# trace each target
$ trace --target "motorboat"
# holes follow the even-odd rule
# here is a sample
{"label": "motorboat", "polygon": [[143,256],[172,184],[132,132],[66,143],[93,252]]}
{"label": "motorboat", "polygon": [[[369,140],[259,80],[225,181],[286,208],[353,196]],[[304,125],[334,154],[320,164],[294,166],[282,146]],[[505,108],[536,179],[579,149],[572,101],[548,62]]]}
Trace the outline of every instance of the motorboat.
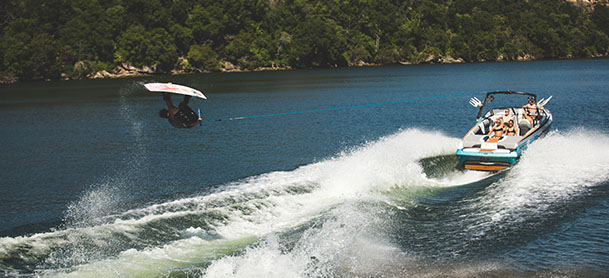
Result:
{"label": "motorboat", "polygon": [[[483,102],[474,97],[469,102],[476,107],[480,107],[475,124],[460,142],[456,154],[462,166],[466,169],[482,171],[498,171],[514,165],[528,145],[544,135],[549,131],[553,121],[553,117],[549,110],[544,107],[552,97],[538,101],[536,95],[531,93],[511,91],[487,92]],[[509,105],[520,99],[519,104],[530,104],[527,106],[517,106]],[[503,132],[497,125],[503,126]],[[508,126],[510,132],[505,131]]]}

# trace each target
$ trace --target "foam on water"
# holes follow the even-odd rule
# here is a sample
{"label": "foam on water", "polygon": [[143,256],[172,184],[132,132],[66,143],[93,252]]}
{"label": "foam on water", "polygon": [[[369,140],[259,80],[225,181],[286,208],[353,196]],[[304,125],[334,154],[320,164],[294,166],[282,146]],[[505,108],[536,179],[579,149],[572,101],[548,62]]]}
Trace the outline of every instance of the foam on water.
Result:
{"label": "foam on water", "polygon": [[[395,189],[412,193],[399,195],[413,200],[429,193],[420,188],[448,188],[485,177],[485,173],[457,172],[437,180],[428,178],[417,161],[422,158],[453,153],[459,140],[434,132],[409,129],[350,150],[323,161],[303,166],[292,171],[272,172],[220,186],[214,192],[119,212],[108,210],[98,204],[113,198],[116,192],[111,185],[83,194],[83,199],[70,210],[75,224],[50,232],[13,238],[0,238],[0,263],[13,258],[22,258],[22,263],[36,270],[39,275],[55,277],[145,277],[164,276],[176,271],[209,277],[314,277],[334,276],[338,273],[352,273],[348,276],[400,275],[405,271],[418,259],[391,240],[388,222],[393,211],[377,204],[389,202],[396,196],[389,197],[388,193]],[[493,227],[542,213],[558,201],[572,198],[601,182],[609,180],[609,139],[607,135],[582,130],[563,133],[553,133],[530,146],[522,159],[504,178],[485,189],[470,206],[476,211],[474,224],[463,228],[478,236]]]}
{"label": "foam on water", "polygon": [[609,181],[609,135],[597,132],[583,129],[578,129],[564,132],[553,132],[532,144],[523,155],[521,159],[506,176],[504,179],[487,188],[476,201],[471,203],[471,209],[479,212],[476,218],[476,224],[469,227],[473,236],[482,237],[490,230],[496,227],[503,227],[516,226],[534,219],[550,217],[565,210],[556,210],[561,206],[567,206],[576,199],[586,195],[597,186]]}
{"label": "foam on water", "polygon": [[287,250],[274,235],[267,236],[261,244],[246,249],[243,255],[235,256],[229,256],[213,262],[204,272],[204,277],[334,277],[336,273],[341,273],[346,276],[359,275],[373,275],[386,268],[384,266],[395,264],[398,260],[403,262],[406,255],[402,252],[381,234],[377,227],[386,225],[382,220],[387,219],[378,215],[386,211],[349,202],[342,205],[328,213],[324,218],[308,229],[304,233],[296,243],[294,248]]}
{"label": "foam on water", "polygon": [[[182,250],[184,254],[194,254],[197,244],[183,244],[184,241],[201,240],[205,242],[222,241],[229,245],[233,242],[244,242],[244,238],[263,237],[271,233],[285,231],[313,220],[337,205],[349,201],[361,201],[382,198],[382,192],[396,186],[406,186],[429,182],[416,162],[419,158],[452,152],[457,141],[435,132],[427,132],[414,129],[388,136],[321,162],[303,166],[293,171],[268,173],[223,186],[218,191],[207,195],[181,199],[115,214],[99,215],[98,212],[106,212],[95,201],[102,202],[112,196],[113,188],[109,186],[107,191],[94,191],[84,195],[81,201],[73,207],[71,219],[95,219],[96,225],[83,227],[76,225],[57,231],[25,237],[0,239],[0,248],[6,257],[25,246],[34,257],[39,259],[51,254],[52,261],[46,260],[50,268],[60,266],[81,276],[85,273],[99,273],[102,264],[109,270],[109,274],[124,270],[129,273],[127,266],[137,261],[144,262],[156,257],[163,258],[164,250]],[[76,245],[95,246],[100,250],[108,246],[105,242],[120,243],[128,248],[118,252],[110,252],[108,259],[95,262],[86,258],[92,255],[86,252],[82,259],[74,259],[78,250],[62,252],[71,240],[76,240]],[[179,227],[170,229],[155,231],[157,223],[173,222],[189,218],[198,218],[190,224],[198,226]],[[160,238],[157,242],[136,245],[144,237]],[[193,258],[198,261],[210,256],[206,254]],[[189,261],[189,255],[183,256],[180,260]],[[69,258],[61,260],[62,254],[68,254]],[[168,242],[162,238],[174,239]],[[197,231],[193,237],[191,231]]]}
{"label": "foam on water", "polygon": [[[293,248],[287,250],[273,237],[267,238],[264,244],[247,249],[244,255],[226,257],[213,262],[204,272],[204,277],[342,277],[421,276],[427,277],[470,276],[482,273],[492,273],[499,276],[516,277],[524,274],[499,263],[481,261],[477,263],[456,263],[451,266],[444,265],[440,267],[421,262],[416,255],[410,254],[386,238],[386,234],[382,229],[390,223],[383,223],[391,213],[378,207],[371,209],[349,203],[342,203],[318,226],[313,226],[307,230]],[[607,135],[585,130],[576,130],[563,133],[554,132],[531,146],[520,163],[509,172],[505,178],[487,188],[478,201],[472,203],[477,214],[463,217],[474,218],[472,227],[464,223],[464,228],[479,238],[488,230],[499,227],[506,228],[519,222],[553,213],[548,210],[557,203],[566,202],[583,194],[589,189],[609,180],[609,141]],[[476,172],[461,174],[456,172],[441,181],[448,185],[486,176]],[[406,181],[425,185],[430,183],[422,179],[412,178]]]}

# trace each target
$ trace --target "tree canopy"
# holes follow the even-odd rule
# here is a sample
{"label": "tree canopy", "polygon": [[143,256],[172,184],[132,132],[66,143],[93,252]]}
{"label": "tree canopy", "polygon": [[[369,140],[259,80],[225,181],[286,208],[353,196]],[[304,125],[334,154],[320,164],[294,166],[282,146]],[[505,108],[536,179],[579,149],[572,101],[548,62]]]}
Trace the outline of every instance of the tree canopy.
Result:
{"label": "tree canopy", "polygon": [[587,9],[563,0],[514,1],[484,0],[264,0],[5,0],[0,2],[0,75],[9,75],[21,80],[73,78],[82,78],[102,69],[111,71],[120,65],[147,66],[160,73],[220,70],[227,62],[240,69],[276,66],[303,68],[346,66],[373,64],[439,62],[448,57],[468,62],[560,58],[575,58],[605,56],[609,53],[609,7],[602,5]]}

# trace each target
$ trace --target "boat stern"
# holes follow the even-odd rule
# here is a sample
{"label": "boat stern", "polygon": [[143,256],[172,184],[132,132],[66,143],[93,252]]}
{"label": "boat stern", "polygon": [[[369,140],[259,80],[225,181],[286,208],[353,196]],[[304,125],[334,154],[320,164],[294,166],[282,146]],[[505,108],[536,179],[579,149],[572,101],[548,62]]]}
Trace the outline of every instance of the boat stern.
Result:
{"label": "boat stern", "polygon": [[468,148],[464,149],[458,149],[456,154],[460,161],[461,165],[466,169],[482,171],[497,171],[502,170],[516,163],[519,154],[516,150],[512,151],[501,149],[489,150],[481,148]]}

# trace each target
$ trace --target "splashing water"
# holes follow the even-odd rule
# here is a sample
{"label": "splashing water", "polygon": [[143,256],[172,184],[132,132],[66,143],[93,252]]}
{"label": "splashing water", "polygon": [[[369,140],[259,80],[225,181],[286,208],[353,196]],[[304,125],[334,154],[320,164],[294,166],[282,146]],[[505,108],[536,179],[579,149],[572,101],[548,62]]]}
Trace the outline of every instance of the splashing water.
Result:
{"label": "splashing water", "polygon": [[[109,185],[92,189],[68,210],[69,225],[59,230],[28,236],[0,239],[0,263],[7,268],[34,270],[38,275],[54,277],[155,277],[181,273],[185,276],[224,277],[334,277],[348,276],[373,277],[382,275],[397,276],[424,272],[432,266],[422,267],[421,258],[431,248],[443,254],[471,249],[471,243],[486,237],[489,241],[501,236],[496,230],[507,230],[531,219],[548,215],[557,204],[566,203],[609,179],[609,142],[607,135],[581,130],[551,134],[531,145],[518,164],[501,179],[487,187],[477,187],[469,191],[466,183],[487,177],[483,174],[458,171],[437,179],[427,177],[418,161],[422,158],[453,153],[458,140],[436,132],[408,129],[347,151],[327,160],[303,166],[291,171],[272,172],[229,183],[201,196],[189,197],[118,212],[112,200],[120,200],[122,192]],[[427,205],[433,199],[450,218],[443,220],[417,211],[433,209]],[[420,248],[399,240],[412,234],[414,243],[428,245]],[[438,233],[450,239],[424,243],[423,238],[433,238]],[[573,152],[579,153],[576,159],[563,160]],[[440,195],[448,193],[458,195],[443,199]],[[453,232],[435,231],[447,228],[453,228]],[[399,218],[409,224],[401,227]]]}
{"label": "splashing water", "polygon": [[505,179],[495,187],[491,187],[476,206],[482,206],[491,215],[490,219],[494,222],[503,222],[505,217],[518,218],[524,215],[547,213],[557,202],[566,202],[583,194],[591,188],[609,180],[609,138],[606,134],[580,129],[569,131],[564,133],[554,132],[532,144],[524,154],[520,162],[513,168]]}

